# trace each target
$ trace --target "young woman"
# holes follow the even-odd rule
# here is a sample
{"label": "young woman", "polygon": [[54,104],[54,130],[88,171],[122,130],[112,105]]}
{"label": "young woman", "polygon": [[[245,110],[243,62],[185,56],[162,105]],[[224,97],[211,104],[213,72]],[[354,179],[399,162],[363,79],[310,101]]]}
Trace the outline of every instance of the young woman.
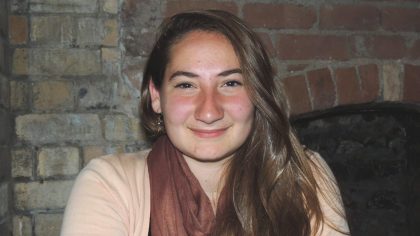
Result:
{"label": "young woman", "polygon": [[280,235],[297,236],[349,234],[341,199],[332,173],[319,155],[304,148],[297,139],[290,126],[281,94],[274,82],[274,73],[267,55],[258,37],[239,19],[233,15],[222,11],[211,10],[181,13],[164,21],[146,67],[142,85],[141,116],[143,125],[154,140],[153,149],[133,154],[113,155],[95,159],[82,171],[76,182],[66,209],[61,235],[149,235]]}

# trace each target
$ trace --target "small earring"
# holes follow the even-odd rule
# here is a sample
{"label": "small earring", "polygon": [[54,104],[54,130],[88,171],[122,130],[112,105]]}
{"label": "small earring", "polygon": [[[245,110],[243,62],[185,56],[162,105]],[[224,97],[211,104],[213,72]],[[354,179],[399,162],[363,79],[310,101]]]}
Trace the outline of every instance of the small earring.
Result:
{"label": "small earring", "polygon": [[162,133],[164,131],[164,127],[163,118],[162,114],[159,114],[157,121],[157,133]]}

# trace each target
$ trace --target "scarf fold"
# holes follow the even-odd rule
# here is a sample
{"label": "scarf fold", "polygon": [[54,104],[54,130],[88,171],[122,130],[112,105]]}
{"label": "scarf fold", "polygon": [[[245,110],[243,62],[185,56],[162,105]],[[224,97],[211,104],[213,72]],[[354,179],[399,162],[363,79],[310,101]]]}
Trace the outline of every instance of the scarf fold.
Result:
{"label": "scarf fold", "polygon": [[[212,208],[210,200],[205,193],[199,182],[189,168],[187,163],[179,150],[176,149],[166,135],[159,138],[154,144],[151,151],[148,156],[147,161],[150,179],[151,191],[151,230],[152,236],[182,236],[186,235],[195,236],[201,236],[210,235],[215,221],[215,215]],[[219,209],[222,204],[218,204]]]}

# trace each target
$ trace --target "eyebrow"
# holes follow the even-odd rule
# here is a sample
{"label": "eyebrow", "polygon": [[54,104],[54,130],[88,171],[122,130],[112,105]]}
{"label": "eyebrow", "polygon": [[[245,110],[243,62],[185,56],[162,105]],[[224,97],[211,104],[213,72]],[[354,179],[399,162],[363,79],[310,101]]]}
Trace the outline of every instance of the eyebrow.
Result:
{"label": "eyebrow", "polygon": [[[196,74],[191,72],[183,71],[176,71],[170,76],[169,80],[171,80],[176,77],[180,76],[184,76],[190,78],[196,78],[200,76]],[[238,68],[233,69],[227,70],[222,72],[217,75],[219,78],[219,76],[226,77],[232,74],[233,74],[237,73],[242,74],[242,70]]]}

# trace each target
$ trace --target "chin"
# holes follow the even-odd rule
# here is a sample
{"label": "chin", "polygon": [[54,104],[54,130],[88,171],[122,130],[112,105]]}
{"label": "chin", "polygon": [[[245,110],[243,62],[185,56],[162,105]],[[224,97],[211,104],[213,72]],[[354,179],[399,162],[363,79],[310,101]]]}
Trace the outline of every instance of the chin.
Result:
{"label": "chin", "polygon": [[216,162],[229,158],[234,154],[232,153],[211,153],[211,151],[202,151],[195,153],[191,153],[191,156],[189,153],[185,153],[187,156],[198,161],[207,162]]}

